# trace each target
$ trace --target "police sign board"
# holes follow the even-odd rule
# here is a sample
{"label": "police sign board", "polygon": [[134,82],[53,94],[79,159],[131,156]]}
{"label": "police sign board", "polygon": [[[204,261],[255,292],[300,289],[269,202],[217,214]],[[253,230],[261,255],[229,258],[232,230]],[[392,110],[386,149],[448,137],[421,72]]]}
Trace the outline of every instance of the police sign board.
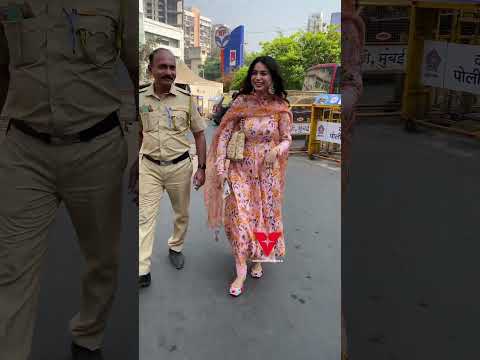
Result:
{"label": "police sign board", "polygon": [[292,135],[298,136],[302,136],[309,135],[310,133],[311,106],[292,106],[291,110],[292,112],[293,118]]}
{"label": "police sign board", "polygon": [[448,53],[447,62],[445,68],[445,74],[444,87],[448,89],[462,91],[475,94],[480,94],[480,46],[459,44],[450,43],[448,47]]}
{"label": "police sign board", "polygon": [[293,125],[291,133],[293,135],[299,135],[297,136],[304,135],[309,135],[310,133],[310,123],[293,123]]}
{"label": "police sign board", "polygon": [[337,123],[321,121],[317,124],[316,141],[323,141],[332,143],[341,144],[341,123]]}
{"label": "police sign board", "polygon": [[442,88],[476,94],[480,94],[480,46],[433,41],[425,41],[422,68],[422,83],[427,86]]}
{"label": "police sign board", "polygon": [[215,41],[216,45],[220,48],[223,48],[227,46],[230,39],[230,32],[228,28],[224,26],[221,26],[216,29],[215,34]]}
{"label": "police sign board", "polygon": [[424,52],[422,68],[422,80],[424,85],[436,87],[443,87],[444,83],[444,76],[447,57],[447,51],[448,43],[439,41],[425,41],[424,46]]}

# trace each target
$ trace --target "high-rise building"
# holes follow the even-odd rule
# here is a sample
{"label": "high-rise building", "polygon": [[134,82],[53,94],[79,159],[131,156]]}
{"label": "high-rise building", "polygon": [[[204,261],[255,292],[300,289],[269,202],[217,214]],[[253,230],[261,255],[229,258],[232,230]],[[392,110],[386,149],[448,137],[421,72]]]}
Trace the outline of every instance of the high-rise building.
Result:
{"label": "high-rise building", "polygon": [[212,20],[204,16],[202,16],[198,8],[192,8],[184,10],[184,32],[185,36],[184,40],[185,46],[185,61],[187,65],[189,65],[192,70],[197,73],[199,68],[212,53],[212,35],[213,29]]}
{"label": "high-rise building", "polygon": [[200,16],[199,39],[199,45],[202,50],[202,56],[203,54],[207,57],[211,54],[212,46],[211,42],[213,25],[212,24],[212,20],[206,17],[202,16]]}
{"label": "high-rise building", "polygon": [[185,10],[184,11],[184,36],[185,48],[191,48],[195,47],[195,25],[196,19],[194,15],[191,11]]}
{"label": "high-rise building", "polygon": [[143,0],[143,8],[145,17],[149,19],[170,25],[177,27],[183,28],[183,8],[184,10],[183,0]]}
{"label": "high-rise building", "polygon": [[[139,30],[140,34],[139,39],[140,46],[148,45],[147,53],[152,50],[159,47],[165,48],[171,51],[177,59],[184,60],[184,33],[182,27],[179,25],[178,18],[175,22],[173,17],[170,17],[170,24],[163,21],[166,18],[151,9],[155,2],[156,5],[162,3],[163,6],[168,1],[150,0],[139,0],[139,5],[140,23]],[[174,2],[183,6],[183,1],[169,1],[170,7]],[[145,70],[147,64],[141,64],[141,71]],[[183,16],[180,16],[180,23],[183,24]],[[142,73],[141,76],[146,75]]]}
{"label": "high-rise building", "polygon": [[341,12],[335,12],[331,14],[330,25],[338,26],[337,27],[337,31],[340,31],[341,23]]}
{"label": "high-rise building", "polygon": [[325,21],[324,12],[319,12],[321,13],[316,13],[309,16],[308,20],[307,29],[308,32],[321,32],[325,31],[327,25]]}
{"label": "high-rise building", "polygon": [[185,43],[185,48],[199,47],[201,55],[206,58],[210,55],[212,47],[212,33],[213,29],[212,20],[200,14],[200,10],[197,8],[192,8],[184,11],[184,21]]}

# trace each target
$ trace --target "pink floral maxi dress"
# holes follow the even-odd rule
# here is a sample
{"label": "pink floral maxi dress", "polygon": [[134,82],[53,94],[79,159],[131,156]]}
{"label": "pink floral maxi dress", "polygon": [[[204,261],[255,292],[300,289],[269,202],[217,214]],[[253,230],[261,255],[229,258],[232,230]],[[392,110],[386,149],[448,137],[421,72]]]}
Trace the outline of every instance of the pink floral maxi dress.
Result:
{"label": "pink floral maxi dress", "polygon": [[[231,193],[225,200],[224,226],[227,237],[231,243],[234,256],[236,260],[248,260],[265,258],[262,249],[254,235],[255,230],[268,233],[277,232],[282,232],[272,253],[276,256],[284,257],[285,253],[285,244],[282,217],[282,201],[283,197],[280,178],[280,170],[277,164],[270,166],[264,164],[265,155],[276,146],[279,150],[279,156],[287,154],[292,141],[290,123],[288,114],[282,114],[259,117],[252,116],[241,120],[240,124],[245,134],[245,144],[244,159],[240,161],[231,161],[229,166],[227,179],[231,188]],[[235,122],[230,122],[220,135],[217,152],[218,156],[216,164],[219,174],[223,171],[228,143],[234,130]]]}

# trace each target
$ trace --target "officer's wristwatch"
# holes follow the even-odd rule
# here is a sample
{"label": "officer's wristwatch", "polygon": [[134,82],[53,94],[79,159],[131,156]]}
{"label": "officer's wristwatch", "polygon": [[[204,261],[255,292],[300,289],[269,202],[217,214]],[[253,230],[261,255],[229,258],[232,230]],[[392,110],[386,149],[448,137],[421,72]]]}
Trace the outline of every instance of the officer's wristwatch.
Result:
{"label": "officer's wristwatch", "polygon": [[200,165],[199,163],[198,168],[199,169],[207,170],[206,169],[206,164]]}

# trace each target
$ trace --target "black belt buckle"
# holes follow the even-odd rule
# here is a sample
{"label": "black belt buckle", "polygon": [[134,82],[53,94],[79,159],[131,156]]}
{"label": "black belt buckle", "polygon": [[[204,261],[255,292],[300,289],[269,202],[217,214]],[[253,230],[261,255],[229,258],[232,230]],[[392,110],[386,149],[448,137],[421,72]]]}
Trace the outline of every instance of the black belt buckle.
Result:
{"label": "black belt buckle", "polygon": [[189,158],[189,153],[188,151],[186,152],[177,158],[172,160],[159,160],[155,159],[148,155],[144,155],[144,157],[160,166],[163,166],[174,165],[188,158]]}
{"label": "black belt buckle", "polygon": [[161,166],[166,166],[174,164],[173,161],[157,160],[155,161]]}
{"label": "black belt buckle", "polygon": [[160,166],[168,166],[173,164],[175,163],[171,160],[158,160],[151,157],[147,155],[145,155],[145,159],[146,158],[152,162],[153,162]]}

